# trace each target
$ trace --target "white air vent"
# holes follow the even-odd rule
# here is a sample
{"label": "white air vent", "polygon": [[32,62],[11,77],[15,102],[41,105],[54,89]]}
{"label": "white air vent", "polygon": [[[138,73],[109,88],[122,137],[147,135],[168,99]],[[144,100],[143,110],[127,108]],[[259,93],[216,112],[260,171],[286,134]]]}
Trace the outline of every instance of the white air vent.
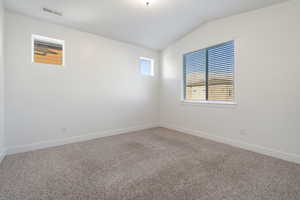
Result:
{"label": "white air vent", "polygon": [[62,13],[62,12],[57,11],[47,8],[46,8],[41,9],[45,12],[55,15],[60,16],[64,15]]}

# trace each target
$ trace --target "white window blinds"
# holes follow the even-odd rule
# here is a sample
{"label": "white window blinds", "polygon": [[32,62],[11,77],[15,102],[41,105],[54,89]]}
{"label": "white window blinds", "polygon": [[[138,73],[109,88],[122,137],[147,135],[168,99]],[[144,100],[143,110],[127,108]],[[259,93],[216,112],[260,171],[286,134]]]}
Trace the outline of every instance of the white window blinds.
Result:
{"label": "white window blinds", "polygon": [[234,99],[234,41],[230,41],[223,44],[218,45],[208,48],[200,50],[190,53],[184,55],[184,92],[185,100],[202,101],[225,101],[232,102]]}
{"label": "white window blinds", "polygon": [[185,68],[185,74],[185,95],[188,100],[206,100],[206,51],[204,50],[201,50],[187,54],[184,56]]}

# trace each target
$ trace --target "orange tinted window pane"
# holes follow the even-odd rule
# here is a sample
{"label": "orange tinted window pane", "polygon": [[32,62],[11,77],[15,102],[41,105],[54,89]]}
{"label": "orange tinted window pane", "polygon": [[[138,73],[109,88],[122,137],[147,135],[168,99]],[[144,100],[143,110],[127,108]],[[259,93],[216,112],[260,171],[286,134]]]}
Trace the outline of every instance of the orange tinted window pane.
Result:
{"label": "orange tinted window pane", "polygon": [[62,44],[56,44],[44,41],[36,40],[34,42],[34,62],[38,63],[51,64],[59,65],[63,65],[63,49]]}

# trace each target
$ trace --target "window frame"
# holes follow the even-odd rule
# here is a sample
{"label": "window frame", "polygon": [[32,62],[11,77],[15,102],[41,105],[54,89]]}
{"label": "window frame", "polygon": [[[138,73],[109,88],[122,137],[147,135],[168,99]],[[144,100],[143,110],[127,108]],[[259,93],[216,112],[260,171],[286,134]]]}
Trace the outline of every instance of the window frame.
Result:
{"label": "window frame", "polygon": [[[65,67],[65,56],[66,52],[65,47],[65,41],[63,40],[52,38],[35,34],[32,34],[31,39],[31,60],[33,64],[41,64],[53,66]],[[35,40],[39,40],[47,42],[56,43],[62,45],[62,64],[60,65],[55,64],[41,63],[35,62],[34,57],[34,42]]]}
{"label": "window frame", "polygon": [[[236,68],[237,58],[236,53],[237,51],[236,40],[234,39],[219,43],[217,45],[213,45],[195,50],[184,53],[183,54],[182,58],[181,83],[181,94],[180,101],[184,104],[201,105],[205,104],[224,105],[237,105],[237,85],[236,87],[237,79],[237,66]],[[234,94],[233,99],[232,101],[220,101],[200,100],[187,100],[186,97],[186,91],[185,86],[186,82],[185,71],[185,55],[196,52],[200,50],[209,50],[209,49],[224,45],[225,44],[232,41],[234,44],[234,61],[233,80],[233,90]],[[206,77],[207,79],[207,74]]]}
{"label": "window frame", "polygon": [[[150,77],[154,77],[155,73],[154,68],[154,59],[145,57],[139,57],[139,71],[140,75]],[[141,68],[140,61],[143,60],[150,61],[151,65],[150,75],[142,74],[141,72]]]}

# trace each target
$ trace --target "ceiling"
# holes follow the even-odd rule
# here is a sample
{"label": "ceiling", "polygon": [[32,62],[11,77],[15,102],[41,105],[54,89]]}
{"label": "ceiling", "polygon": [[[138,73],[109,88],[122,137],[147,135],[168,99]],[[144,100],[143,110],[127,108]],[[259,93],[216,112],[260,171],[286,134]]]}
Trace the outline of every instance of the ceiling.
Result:
{"label": "ceiling", "polygon": [[[150,5],[146,6],[145,0],[21,0],[5,0],[5,5],[7,9],[44,20],[55,23],[64,25],[88,32],[98,34],[105,37],[138,45],[153,49],[161,50],[169,45],[172,42],[180,38],[205,22],[219,18],[237,14],[286,1],[287,0],[150,0]],[[64,13],[61,17],[41,11],[43,7],[55,10]]]}

